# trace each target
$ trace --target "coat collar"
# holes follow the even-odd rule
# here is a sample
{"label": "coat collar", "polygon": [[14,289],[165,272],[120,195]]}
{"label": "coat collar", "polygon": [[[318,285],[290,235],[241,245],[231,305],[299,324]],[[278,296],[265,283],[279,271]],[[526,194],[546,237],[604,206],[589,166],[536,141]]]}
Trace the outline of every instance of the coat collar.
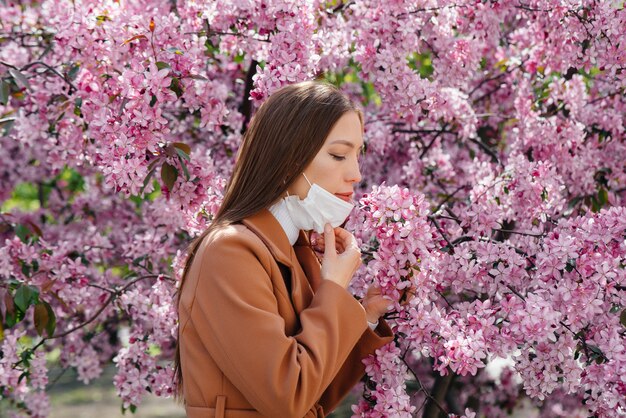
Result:
{"label": "coat collar", "polygon": [[[276,261],[293,269],[295,264],[299,264],[308,280],[314,293],[321,283],[320,264],[311,248],[308,235],[305,231],[300,231],[298,239],[292,247],[283,228],[271,212],[267,209],[262,209],[261,211],[243,220],[242,223],[258,236],[265,244],[276,260]],[[301,293],[301,284],[292,275],[292,297]]]}
{"label": "coat collar", "polygon": [[[251,216],[241,222],[257,235],[266,245],[277,261],[291,267],[293,264],[292,259],[293,249],[281,225],[268,209],[264,209]],[[302,239],[303,234],[301,230],[298,242]]]}

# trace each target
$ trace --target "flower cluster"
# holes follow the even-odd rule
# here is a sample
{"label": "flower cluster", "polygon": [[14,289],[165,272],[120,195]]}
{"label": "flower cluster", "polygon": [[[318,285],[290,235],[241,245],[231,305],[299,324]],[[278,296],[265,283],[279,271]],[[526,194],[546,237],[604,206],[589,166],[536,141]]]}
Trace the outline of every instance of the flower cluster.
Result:
{"label": "flower cluster", "polygon": [[[390,368],[397,370],[395,376],[406,376],[409,363],[402,361],[394,367],[388,363],[413,355],[432,360],[432,368],[444,377],[450,373],[461,376],[476,375],[493,359],[511,356],[524,390],[529,397],[544,401],[553,391],[574,396],[584,393],[585,404],[591,412],[608,417],[611,409],[620,411],[625,408],[622,379],[617,377],[624,364],[625,343],[619,313],[624,305],[622,290],[626,275],[624,267],[626,259],[626,213],[623,208],[615,208],[562,221],[545,235],[533,234],[532,257],[525,252],[528,243],[520,242],[518,249],[509,241],[484,240],[485,235],[468,235],[452,240],[437,223],[437,216],[429,214],[423,195],[415,195],[397,186],[379,186],[361,199],[362,209],[349,226],[356,230],[369,261],[353,285],[355,293],[362,295],[367,286],[376,285],[396,300],[403,301],[407,291],[413,290],[416,296],[405,303],[398,303],[389,318],[399,338],[365,362],[369,377],[375,384],[374,389],[366,385],[365,398],[353,409],[357,416],[381,416],[380,408],[408,412],[405,378],[391,379],[387,373]],[[381,389],[391,397],[379,399]],[[598,379],[602,379],[602,390],[593,390],[598,387]],[[418,372],[409,369],[419,381]],[[481,299],[471,298],[480,293]],[[471,224],[466,229],[479,227]]]}

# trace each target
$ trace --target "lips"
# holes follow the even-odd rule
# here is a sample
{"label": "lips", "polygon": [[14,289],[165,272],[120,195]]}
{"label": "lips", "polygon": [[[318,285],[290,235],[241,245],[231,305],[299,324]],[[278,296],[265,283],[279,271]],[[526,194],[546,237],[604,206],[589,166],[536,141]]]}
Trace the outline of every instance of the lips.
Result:
{"label": "lips", "polygon": [[346,193],[335,193],[335,196],[349,203],[353,202],[352,201],[353,192],[348,192]]}

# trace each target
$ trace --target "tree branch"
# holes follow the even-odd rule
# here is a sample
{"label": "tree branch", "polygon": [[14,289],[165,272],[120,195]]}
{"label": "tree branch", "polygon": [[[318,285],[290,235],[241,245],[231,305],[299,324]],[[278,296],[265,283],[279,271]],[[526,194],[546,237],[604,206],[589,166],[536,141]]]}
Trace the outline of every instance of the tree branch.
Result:
{"label": "tree branch", "polygon": [[72,94],[71,93],[78,90],[76,86],[69,80],[55,69],[47,64],[41,61],[35,61],[27,64],[20,68],[6,62],[0,60],[0,64],[18,71],[25,71],[37,65],[45,67],[49,71],[60,78],[69,85],[71,89],[68,93]]}
{"label": "tree branch", "polygon": [[[425,409],[423,417],[426,418],[427,411],[434,405],[438,410],[448,415],[448,412],[437,398],[432,396],[431,394],[425,387],[413,369],[409,365],[406,360],[406,356],[409,351],[408,347],[404,352],[400,358],[407,368],[410,373],[412,374],[419,386],[419,390],[424,394],[428,402]],[[445,396],[445,393],[440,394]],[[434,417],[438,417],[435,414]]]}
{"label": "tree branch", "polygon": [[[90,318],[76,326],[59,334],[56,334],[52,336],[43,338],[30,350],[34,351],[47,341],[64,337],[86,326],[92,322],[107,308],[110,303],[118,297],[131,286],[142,280],[160,277],[171,282],[175,282],[175,280],[168,276],[157,274],[148,274],[150,275],[141,276],[132,280],[121,288],[114,290],[103,304]],[[22,361],[21,359],[15,366],[19,365]],[[111,292],[111,289],[107,290]]]}
{"label": "tree branch", "polygon": [[247,126],[251,118],[252,107],[250,99],[250,93],[254,85],[253,82],[253,77],[256,73],[256,70],[258,63],[257,61],[253,59],[250,64],[246,77],[245,89],[241,104],[239,108],[239,112],[244,116],[244,121],[242,122],[241,133],[243,135],[247,129]]}
{"label": "tree branch", "polygon": [[448,413],[441,405],[444,400],[450,386],[454,377],[454,373],[448,368],[448,373],[444,376],[438,375],[432,390],[432,395],[424,410],[423,418],[438,418],[440,411]]}

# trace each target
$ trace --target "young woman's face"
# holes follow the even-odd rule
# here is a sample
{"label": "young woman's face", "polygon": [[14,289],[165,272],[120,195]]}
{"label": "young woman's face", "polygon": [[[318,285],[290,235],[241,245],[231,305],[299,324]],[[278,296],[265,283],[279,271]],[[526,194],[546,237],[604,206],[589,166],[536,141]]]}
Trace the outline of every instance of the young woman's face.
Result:
{"label": "young woman's face", "polygon": [[[362,180],[359,168],[359,156],[362,151],[363,144],[362,127],[360,119],[356,112],[350,111],[340,117],[332,128],[320,150],[309,165],[305,168],[304,173],[310,182],[318,185],[343,200],[350,202],[352,198],[354,185]],[[301,174],[288,189],[289,194],[298,195],[300,199],[305,199],[311,186]]]}

